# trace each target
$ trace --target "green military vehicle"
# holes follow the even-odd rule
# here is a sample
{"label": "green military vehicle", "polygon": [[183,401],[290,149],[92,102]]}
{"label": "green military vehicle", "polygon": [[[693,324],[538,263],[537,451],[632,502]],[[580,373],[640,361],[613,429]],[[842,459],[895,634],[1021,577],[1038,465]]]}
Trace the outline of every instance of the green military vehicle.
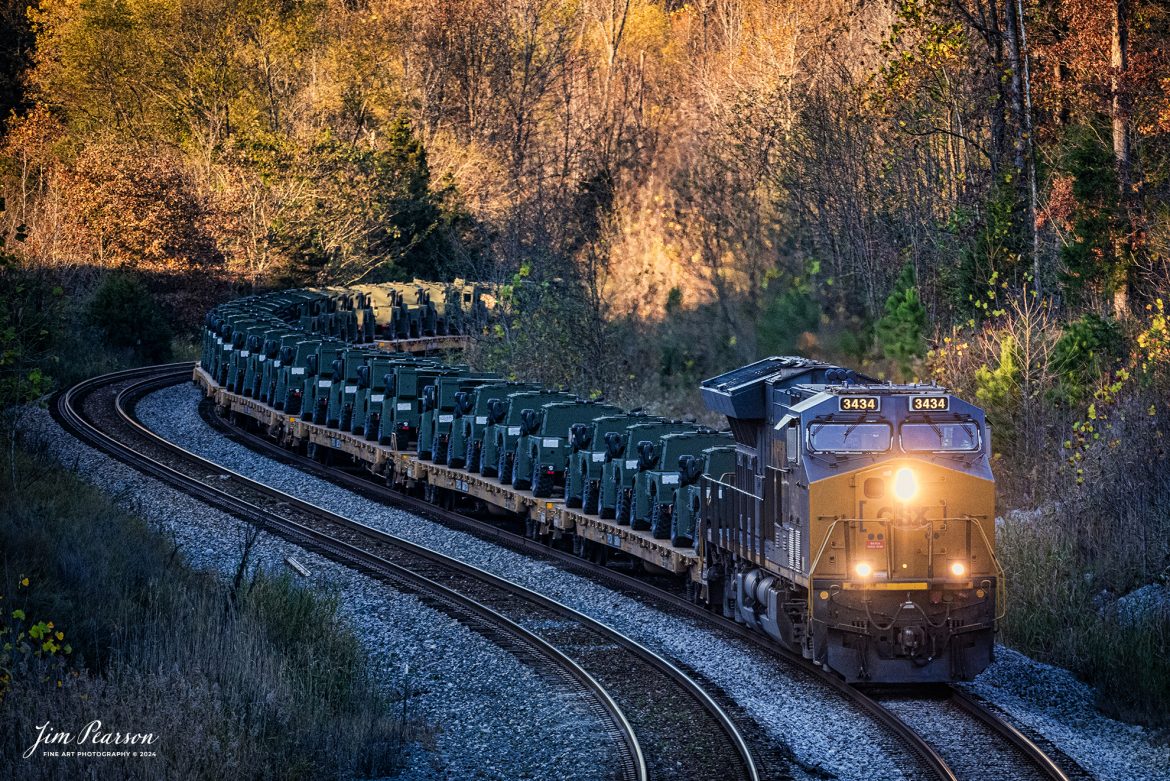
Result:
{"label": "green military vehicle", "polygon": [[259,398],[265,366],[270,358],[275,357],[279,344],[280,338],[289,332],[289,325],[280,325],[271,327],[249,340],[249,355],[246,362],[242,393],[246,397]]}
{"label": "green military vehicle", "polygon": [[[618,521],[629,524],[634,530],[652,530],[655,521],[662,525],[661,518],[652,518],[656,513],[659,517],[673,505],[674,495],[680,483],[680,477],[677,467],[680,458],[697,455],[705,449],[733,443],[730,434],[704,430],[692,432],[667,434],[655,439],[640,440],[635,447],[638,462],[633,489],[633,500],[630,504],[628,517]],[[663,526],[665,539],[669,530],[669,520]]]}
{"label": "green military vehicle", "polygon": [[330,389],[334,383],[333,363],[349,347],[343,342],[331,339],[319,343],[314,357],[310,358],[309,370],[305,375],[301,415],[302,419],[319,424],[325,424],[328,411]]}
{"label": "green military vehicle", "polygon": [[565,481],[565,499],[567,507],[582,508],[586,514],[597,515],[603,466],[606,460],[607,450],[604,438],[607,434],[620,432],[635,424],[661,420],[641,412],[634,412],[615,415],[609,415],[595,419],[588,424],[578,424],[573,426],[570,433],[570,444],[571,448]]}
{"label": "green military vehicle", "polygon": [[487,383],[469,391],[456,392],[454,412],[455,418],[452,426],[447,459],[448,465],[455,468],[464,468],[473,473],[482,473],[482,460],[484,432],[498,421],[492,418],[496,414],[502,417],[506,412],[506,405],[500,404],[493,406],[492,402],[502,402],[510,393],[539,390],[539,386],[514,382]]}
{"label": "green military vehicle", "polygon": [[453,375],[437,377],[433,384],[427,386],[424,391],[418,438],[418,457],[424,460],[431,460],[438,464],[447,464],[449,445],[456,415],[457,394],[468,392],[481,385],[498,382],[501,378],[495,373],[461,373]]}
{"label": "green military vehicle", "polygon": [[437,377],[466,370],[467,366],[446,366],[433,364],[404,364],[394,368],[391,381],[387,383],[379,434],[379,444],[389,444],[395,450],[409,450],[417,438],[421,414],[423,389]]}
{"label": "green military vehicle", "polygon": [[348,431],[352,427],[358,384],[359,369],[378,354],[368,350],[350,348],[341,353],[333,362],[331,367],[333,383],[329,389],[329,398],[325,423],[327,427]]}
{"label": "green military vehicle", "polygon": [[283,355],[274,393],[275,399],[273,406],[277,409],[285,411],[288,415],[298,415],[302,412],[305,380],[309,375],[310,366],[315,367],[317,350],[324,340],[307,334],[304,339],[296,342],[290,350]]}
{"label": "green military vehicle", "polygon": [[489,403],[489,424],[485,432],[481,459],[483,465],[482,472],[485,476],[498,478],[501,483],[511,484],[515,452],[515,444],[523,433],[526,409],[529,418],[535,421],[534,412],[545,404],[558,401],[572,401],[576,397],[566,393],[546,391],[511,392],[506,398]]}
{"label": "green military vehicle", "polygon": [[715,480],[729,483],[735,468],[735,449],[732,445],[704,449],[701,456],[683,456],[679,463],[679,484],[669,516],[667,529],[663,521],[665,513],[658,511],[658,524],[652,523],[652,534],[658,539],[668,534],[672,545],[679,547],[692,547],[696,540],[696,533],[703,504],[701,476],[706,475]]}
{"label": "green military vehicle", "polygon": [[247,337],[247,329],[263,321],[258,320],[253,312],[244,312],[237,315],[230,316],[224,330],[224,337],[217,377],[220,384],[230,391],[235,391],[237,382],[242,380],[237,369],[240,362],[239,353],[244,350]]}
{"label": "green military vehicle", "polygon": [[351,433],[364,435],[367,440],[377,440],[388,379],[392,379],[394,368],[404,365],[434,365],[433,360],[406,355],[390,356],[379,353],[369,359],[365,365],[358,368],[358,378],[354,404],[354,410]]}
{"label": "green military vehicle", "polygon": [[570,449],[571,430],[576,426],[588,426],[596,418],[622,413],[621,408],[612,405],[580,400],[569,402],[560,401],[543,405],[531,414],[522,413],[522,430],[515,447],[515,458],[512,485],[520,490],[531,489],[535,497],[551,497],[555,486],[564,484]]}
{"label": "green military vehicle", "polygon": [[638,469],[637,443],[647,440],[655,440],[666,434],[696,431],[696,425],[679,421],[657,421],[634,424],[623,431],[609,433],[605,436],[607,456],[602,469],[601,491],[598,513],[602,518],[615,519],[622,525],[628,523],[633,496],[634,482]]}
{"label": "green military vehicle", "polygon": [[295,354],[295,347],[298,342],[306,339],[308,335],[299,330],[290,330],[281,337],[278,343],[275,357],[266,363],[262,379],[261,398],[263,402],[273,406],[278,409],[277,402],[281,398],[277,393],[282,368],[286,362],[291,360]]}

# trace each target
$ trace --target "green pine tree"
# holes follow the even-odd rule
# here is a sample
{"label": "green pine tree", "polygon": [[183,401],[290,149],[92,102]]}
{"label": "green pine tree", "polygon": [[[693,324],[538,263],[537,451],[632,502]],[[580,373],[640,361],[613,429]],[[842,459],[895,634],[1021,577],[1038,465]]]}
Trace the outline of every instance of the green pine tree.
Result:
{"label": "green pine tree", "polygon": [[883,355],[895,364],[901,379],[912,377],[915,362],[921,360],[926,351],[926,311],[919,297],[913,267],[907,263],[900,274],[893,291],[886,300],[884,316],[876,324],[876,335]]}

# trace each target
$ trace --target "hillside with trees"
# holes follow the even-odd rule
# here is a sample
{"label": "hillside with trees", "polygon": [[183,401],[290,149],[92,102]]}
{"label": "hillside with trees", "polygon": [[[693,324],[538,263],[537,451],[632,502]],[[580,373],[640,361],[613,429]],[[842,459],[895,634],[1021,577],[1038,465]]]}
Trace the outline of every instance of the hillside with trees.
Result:
{"label": "hillside with trees", "polygon": [[[1154,0],[807,0],[284,0],[4,0],[0,5],[0,177],[3,278],[0,373],[5,405],[29,399],[103,361],[160,359],[192,334],[207,306],[247,291],[299,285],[461,276],[500,284],[500,322],[475,348],[480,365],[670,412],[699,412],[698,381],[766,354],[792,352],[833,360],[891,379],[938,381],[986,407],[992,423],[1010,606],[1003,639],[1029,654],[1070,668],[1098,686],[1107,712],[1164,725],[1170,693],[1170,405],[1170,48],[1170,7]],[[127,301],[137,302],[148,338],[125,338]],[[69,346],[79,333],[107,335],[100,356]],[[1134,620],[1133,593],[1162,595]]]}

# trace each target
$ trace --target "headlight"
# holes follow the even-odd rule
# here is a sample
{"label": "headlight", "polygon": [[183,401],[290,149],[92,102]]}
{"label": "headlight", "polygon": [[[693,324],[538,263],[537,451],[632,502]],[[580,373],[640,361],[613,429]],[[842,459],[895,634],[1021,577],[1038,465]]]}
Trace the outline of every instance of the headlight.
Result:
{"label": "headlight", "polygon": [[967,572],[967,567],[963,562],[955,561],[950,564],[950,572],[955,577],[963,577]]}
{"label": "headlight", "polygon": [[895,474],[893,487],[893,491],[897,499],[903,502],[909,502],[916,496],[918,488],[917,480],[913,471],[907,467],[901,467]]}
{"label": "headlight", "polygon": [[873,572],[872,566],[866,562],[861,562],[855,565],[855,573],[862,578],[868,578]]}

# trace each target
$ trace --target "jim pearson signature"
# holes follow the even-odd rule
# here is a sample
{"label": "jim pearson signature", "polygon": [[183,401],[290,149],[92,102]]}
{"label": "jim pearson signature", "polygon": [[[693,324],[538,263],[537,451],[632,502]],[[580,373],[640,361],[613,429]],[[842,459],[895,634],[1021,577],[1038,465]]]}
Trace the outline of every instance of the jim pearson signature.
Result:
{"label": "jim pearson signature", "polygon": [[39,747],[72,745],[100,747],[123,746],[153,746],[159,738],[152,733],[126,733],[104,730],[101,720],[93,720],[77,734],[58,730],[52,727],[49,721],[37,726],[38,734],[35,742],[22,754],[25,759],[31,758]]}

